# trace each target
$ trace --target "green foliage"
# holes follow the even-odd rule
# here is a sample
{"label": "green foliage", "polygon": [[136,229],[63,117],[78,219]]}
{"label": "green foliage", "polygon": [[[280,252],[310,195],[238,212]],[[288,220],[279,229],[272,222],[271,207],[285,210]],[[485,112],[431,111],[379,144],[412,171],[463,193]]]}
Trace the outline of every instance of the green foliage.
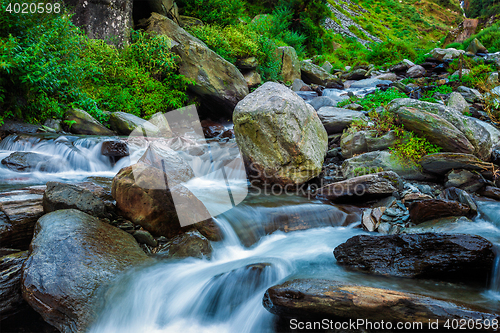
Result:
{"label": "green foliage", "polygon": [[399,62],[403,59],[414,59],[418,56],[415,50],[415,47],[405,42],[396,40],[388,40],[388,41],[381,43],[374,44],[372,47],[372,52],[368,53],[367,59],[368,61],[377,65]]}
{"label": "green foliage", "polygon": [[438,103],[439,101],[434,96],[435,93],[444,94],[449,94],[453,91],[452,87],[451,87],[447,85],[442,85],[432,89],[424,92],[422,97],[418,100],[434,103]]}
{"label": "green foliage", "polygon": [[500,22],[493,25],[484,29],[477,34],[473,35],[462,43],[451,43],[445,47],[450,47],[465,50],[474,39],[476,38],[487,48],[489,52],[496,52],[500,51]]}
{"label": "green foliage", "polygon": [[500,5],[497,0],[471,0],[468,7],[466,11],[467,16],[471,18],[475,18],[481,16],[492,16],[500,13]]}
{"label": "green foliage", "polygon": [[377,90],[373,93],[365,96],[361,98],[354,96],[337,104],[341,107],[351,103],[356,103],[362,106],[364,110],[370,110],[376,108],[380,106],[385,106],[393,100],[399,98],[406,98],[406,95],[395,88],[390,88],[385,91]]}
{"label": "green foliage", "polygon": [[[176,73],[178,57],[169,52],[169,41],[161,36],[151,36],[141,33],[132,33],[133,41],[121,51],[99,40],[90,40],[77,28],[71,22],[67,14],[50,15],[32,14],[29,15],[2,15],[0,30],[0,122],[9,117],[19,117],[31,122],[42,122],[48,118],[61,118],[69,107],[75,107],[83,109],[99,120],[106,121],[107,115],[101,110],[129,112],[142,117],[147,117],[157,112],[180,107],[187,102],[185,91],[190,82]],[[0,0],[4,8],[7,0]]]}
{"label": "green foliage", "polygon": [[[462,75],[462,84],[469,87],[473,88],[477,88],[478,86],[482,86],[491,72],[495,71],[494,67],[490,64],[486,64],[482,61],[474,61],[464,57],[463,68],[467,68],[471,71],[466,75]],[[456,59],[449,65],[448,71],[452,73],[456,71],[460,68],[460,60]],[[458,81],[460,76],[454,75],[450,78],[450,82]]]}
{"label": "green foliage", "polygon": [[442,148],[430,143],[426,138],[419,137],[412,132],[406,131],[396,131],[396,133],[400,139],[395,146],[390,148],[391,151],[403,165],[414,166],[418,164],[422,157],[426,155],[440,152]]}
{"label": "green foliage", "polygon": [[237,24],[239,17],[243,15],[245,8],[245,1],[241,0],[178,0],[177,3],[180,8],[182,8],[184,15],[191,16],[198,18],[205,22],[205,23],[216,24],[223,26],[231,24]]}

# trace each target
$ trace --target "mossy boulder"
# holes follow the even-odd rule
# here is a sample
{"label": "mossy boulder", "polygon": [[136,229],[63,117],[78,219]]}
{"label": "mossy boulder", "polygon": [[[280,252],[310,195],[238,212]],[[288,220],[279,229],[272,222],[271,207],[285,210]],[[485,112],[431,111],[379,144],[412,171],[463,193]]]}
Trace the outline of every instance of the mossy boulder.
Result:
{"label": "mossy boulder", "polygon": [[393,131],[390,131],[383,135],[378,135],[375,130],[368,130],[364,131],[360,131],[352,133],[346,132],[342,135],[340,144],[342,151],[342,156],[345,158],[350,158],[356,155],[379,150],[385,150],[395,145],[398,139]]}
{"label": "mossy boulder", "polygon": [[310,61],[303,61],[300,63],[301,73],[301,77],[304,82],[308,84],[317,84],[330,87],[335,88],[343,89],[343,85],[342,81],[335,76],[331,74],[321,67],[315,65]]}
{"label": "mossy boulder", "polygon": [[276,51],[276,56],[280,59],[282,64],[281,71],[281,75],[284,82],[292,82],[297,79],[301,79],[301,65],[295,50],[292,46],[285,46],[283,47],[278,47]]}
{"label": "mossy boulder", "polygon": [[233,117],[236,140],[249,171],[251,177],[255,177],[266,183],[276,183],[284,185],[299,185],[316,176],[320,173],[327,149],[327,134],[321,122],[313,108],[292,91],[283,85],[271,82],[267,82],[245,98],[236,106]]}
{"label": "mossy boulder", "polygon": [[148,31],[165,35],[171,40],[171,51],[180,56],[179,73],[190,79],[194,80],[196,84],[189,86],[189,90],[201,97],[205,106],[211,109],[220,116],[230,116],[236,104],[249,93],[246,81],[240,71],[233,65],[208,48],[206,44],[188,33],[167,17],[152,12],[151,16],[148,20]]}

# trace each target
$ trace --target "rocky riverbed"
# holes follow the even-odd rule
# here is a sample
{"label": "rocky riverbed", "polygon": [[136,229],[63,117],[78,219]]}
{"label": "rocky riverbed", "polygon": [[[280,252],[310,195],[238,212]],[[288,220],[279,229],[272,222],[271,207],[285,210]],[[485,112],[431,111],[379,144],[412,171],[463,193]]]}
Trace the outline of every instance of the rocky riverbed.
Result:
{"label": "rocky riverbed", "polygon": [[[36,126],[7,121],[0,129],[0,244],[0,321],[8,331],[34,332],[33,323],[39,323],[45,332],[178,332],[182,330],[201,332],[267,332],[290,331],[289,320],[366,320],[415,323],[433,321],[442,331],[450,320],[471,320],[498,324],[500,304],[497,246],[500,241],[499,189],[500,131],[485,109],[485,97],[477,90],[450,83],[444,71],[450,60],[462,56],[456,49],[435,49],[424,64],[416,65],[406,60],[384,71],[364,66],[333,74],[309,61],[299,62],[293,50],[283,49],[283,72],[293,78],[288,86],[268,81],[249,94],[242,75],[235,66],[237,84],[219,85],[215,73],[196,92],[212,103],[220,103],[222,117],[231,116],[230,123],[204,119],[196,132],[197,119],[173,125],[160,113],[148,121],[122,112],[111,113],[108,129],[82,110],[69,109],[65,119],[73,122],[70,128],[61,128],[57,122]],[[351,95],[363,96],[374,91],[394,87],[407,95],[374,112],[388,112],[407,129],[442,147],[440,152],[424,156],[413,166],[396,159],[392,150],[398,141],[395,131],[346,131],[357,121],[371,122],[372,116],[353,103],[339,108],[337,104]],[[422,83],[450,86],[453,92],[439,95],[440,103],[412,99],[423,92],[422,86],[402,83],[405,78],[420,79]],[[163,33],[172,21],[154,16],[150,28]],[[174,27],[181,46],[191,36],[178,26]],[[498,64],[498,54],[471,55]],[[498,73],[491,73],[491,81],[498,86]],[[178,52],[188,57],[188,50],[179,46]],[[215,56],[216,69],[225,64]],[[186,71],[199,70],[193,62]],[[183,224],[190,218],[198,223]]]}

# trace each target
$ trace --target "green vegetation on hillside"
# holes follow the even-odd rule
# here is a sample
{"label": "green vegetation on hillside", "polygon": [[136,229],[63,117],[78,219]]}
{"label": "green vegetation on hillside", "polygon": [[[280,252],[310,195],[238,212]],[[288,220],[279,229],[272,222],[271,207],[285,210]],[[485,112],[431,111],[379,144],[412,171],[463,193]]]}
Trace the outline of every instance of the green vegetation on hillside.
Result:
{"label": "green vegetation on hillside", "polygon": [[497,0],[470,0],[468,4],[468,8],[466,9],[466,13],[468,17],[472,18],[476,18],[482,16],[491,16],[495,15],[500,14],[500,2]]}
{"label": "green vegetation on hillside", "polygon": [[[0,15],[0,123],[6,118],[17,117],[32,122],[42,122],[48,118],[61,118],[68,107],[82,108],[101,121],[105,121],[107,117],[105,111],[123,111],[147,118],[156,112],[181,107],[188,101],[185,91],[189,82],[176,73],[178,57],[169,51],[169,41],[161,36],[151,36],[138,32],[132,34],[132,43],[123,49],[118,49],[105,43],[101,40],[91,40],[72,24],[67,14],[32,14],[28,15]],[[1,0],[0,7],[4,13],[9,1]]]}

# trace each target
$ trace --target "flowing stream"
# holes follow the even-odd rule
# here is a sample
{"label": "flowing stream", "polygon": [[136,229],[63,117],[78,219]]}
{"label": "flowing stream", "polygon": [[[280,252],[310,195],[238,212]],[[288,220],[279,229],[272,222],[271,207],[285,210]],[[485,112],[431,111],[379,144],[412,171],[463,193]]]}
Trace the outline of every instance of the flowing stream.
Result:
{"label": "flowing stream", "polygon": [[[404,291],[461,301],[495,311],[500,310],[499,276],[492,277],[492,286],[471,286],[428,280],[416,280],[374,276],[348,271],[336,264],[332,249],[351,237],[365,232],[355,227],[360,220],[360,210],[355,207],[330,204],[298,195],[271,195],[251,189],[246,199],[234,208],[214,218],[224,232],[224,241],[212,243],[214,250],[211,259],[161,260],[152,265],[135,269],[125,274],[101,291],[102,301],[98,308],[99,317],[89,331],[94,333],[131,332],[185,332],[275,332],[275,317],[262,306],[262,298],[267,288],[292,278],[320,278]],[[30,185],[45,184],[49,179],[70,182],[100,179],[108,183],[120,168],[128,165],[144,152],[144,148],[132,151],[132,157],[122,159],[115,165],[100,153],[101,143],[108,138],[68,136],[19,136],[13,135],[0,142],[0,160],[15,151],[37,152],[51,156],[64,167],[57,172],[43,172],[38,170],[24,173],[12,171],[0,164],[0,190],[7,191]],[[469,225],[463,227],[459,232],[482,235],[495,243],[500,243],[500,203],[492,201],[480,201],[481,214]],[[225,183],[215,178],[189,185],[193,193],[209,193],[198,197],[208,206],[217,204],[218,191],[226,191]],[[210,168],[210,164],[195,158],[190,162],[196,174]],[[229,170],[228,177],[235,182],[243,182],[241,170]]]}

